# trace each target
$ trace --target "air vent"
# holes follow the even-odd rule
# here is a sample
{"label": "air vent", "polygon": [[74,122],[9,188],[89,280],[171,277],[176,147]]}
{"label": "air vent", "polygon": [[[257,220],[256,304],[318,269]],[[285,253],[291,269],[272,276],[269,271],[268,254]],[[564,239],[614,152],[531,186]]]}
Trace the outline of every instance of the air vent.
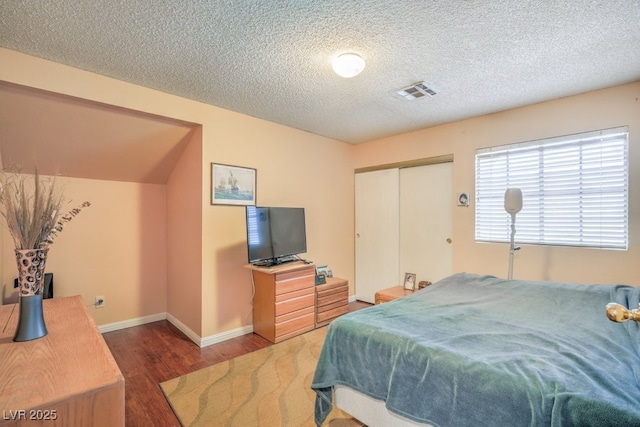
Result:
{"label": "air vent", "polygon": [[397,94],[407,99],[411,100],[421,98],[425,96],[435,96],[437,93],[429,83],[423,82],[414,83],[413,85],[409,86],[397,91]]}

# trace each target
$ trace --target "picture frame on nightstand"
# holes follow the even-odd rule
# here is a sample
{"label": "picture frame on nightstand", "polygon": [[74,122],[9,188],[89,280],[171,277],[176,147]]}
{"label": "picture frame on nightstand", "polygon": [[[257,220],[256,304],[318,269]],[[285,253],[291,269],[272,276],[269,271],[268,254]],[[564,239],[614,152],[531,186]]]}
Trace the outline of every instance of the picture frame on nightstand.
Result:
{"label": "picture frame on nightstand", "polygon": [[332,273],[330,269],[329,270],[328,265],[318,265],[320,266],[316,266],[316,275],[323,275],[326,277],[332,277]]}
{"label": "picture frame on nightstand", "polygon": [[415,290],[416,280],[416,274],[412,273],[405,273],[404,282],[404,289],[413,291]]}

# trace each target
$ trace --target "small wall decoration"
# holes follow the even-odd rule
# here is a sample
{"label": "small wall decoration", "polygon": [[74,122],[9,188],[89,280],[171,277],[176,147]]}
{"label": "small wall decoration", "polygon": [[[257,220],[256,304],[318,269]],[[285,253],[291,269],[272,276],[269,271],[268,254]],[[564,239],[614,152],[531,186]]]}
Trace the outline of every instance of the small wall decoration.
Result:
{"label": "small wall decoration", "polygon": [[236,205],[247,206],[256,204],[256,169],[237,166],[211,163],[211,204],[232,205]]}
{"label": "small wall decoration", "polygon": [[463,192],[458,194],[458,206],[469,207],[470,200],[468,192]]}
{"label": "small wall decoration", "polygon": [[413,291],[415,290],[416,280],[416,274],[410,273],[405,273],[404,284],[404,289],[405,289]]}

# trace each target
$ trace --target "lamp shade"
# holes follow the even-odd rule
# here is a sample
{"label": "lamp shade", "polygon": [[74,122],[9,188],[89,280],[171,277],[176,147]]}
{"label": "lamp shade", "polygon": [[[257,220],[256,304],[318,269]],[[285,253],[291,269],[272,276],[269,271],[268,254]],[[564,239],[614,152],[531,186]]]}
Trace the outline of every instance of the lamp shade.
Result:
{"label": "lamp shade", "polygon": [[518,188],[509,188],[505,191],[504,202],[504,207],[507,212],[511,214],[515,214],[519,212],[522,208],[522,191]]}
{"label": "lamp shade", "polygon": [[346,78],[350,78],[360,74],[365,67],[365,62],[363,58],[356,54],[352,53],[345,53],[333,59],[332,64],[333,71],[340,76]]}

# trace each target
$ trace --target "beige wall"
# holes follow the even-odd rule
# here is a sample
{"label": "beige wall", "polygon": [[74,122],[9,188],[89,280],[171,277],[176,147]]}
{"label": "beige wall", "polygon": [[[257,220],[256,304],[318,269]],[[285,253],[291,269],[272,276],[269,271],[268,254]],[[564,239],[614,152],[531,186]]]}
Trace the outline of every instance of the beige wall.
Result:
{"label": "beige wall", "polygon": [[[105,307],[100,309],[88,308],[99,325],[155,314],[166,311],[166,193],[164,185],[142,184],[70,178],[57,178],[57,184],[64,189],[65,199],[73,201],[66,206],[69,210],[85,201],[90,201],[92,206],[86,208],[66,226],[50,247],[46,271],[54,273],[54,291],[57,296],[81,295],[87,305],[93,304],[97,295],[104,296],[106,300]],[[5,255],[2,260],[2,281],[5,296],[11,294],[16,297],[12,285],[16,272],[12,239],[7,235],[5,239]]]}
{"label": "beige wall", "polygon": [[[454,154],[454,193],[466,191],[474,194],[474,155],[477,148],[518,142],[625,125],[629,126],[630,143],[629,148],[630,169],[629,184],[629,251],[619,251],[533,246],[525,246],[515,255],[514,278],[595,283],[621,283],[640,284],[640,151],[640,82],[543,103],[391,137],[356,146],[354,152],[356,168],[448,154]],[[508,261],[508,244],[482,244],[474,242],[474,212],[473,197],[471,208],[454,207],[454,270],[506,276]]]}
{"label": "beige wall", "polygon": [[167,312],[178,319],[194,332],[201,336],[202,326],[201,322],[202,310],[202,223],[201,195],[202,191],[202,130],[199,126],[192,134],[180,160],[174,169],[167,184],[167,223],[168,245],[167,257],[168,263]]}
{"label": "beige wall", "polygon": [[[176,273],[172,249],[164,253],[172,258],[168,261],[170,274],[165,273],[165,294],[173,298],[157,311],[175,311],[192,330],[204,337],[232,330],[251,323],[251,283],[249,271],[242,267],[246,264],[244,207],[210,206],[210,162],[257,168],[258,185],[257,192],[258,203],[285,206],[301,206],[307,209],[308,258],[316,262],[329,264],[335,275],[353,282],[354,270],[353,237],[353,170],[351,155],[353,146],[215,107],[36,58],[0,48],[0,80],[185,121],[202,125],[201,192],[200,207],[202,216],[200,253],[190,240],[185,256],[202,257],[201,309],[202,315],[199,329],[189,314],[184,300],[172,300],[185,279]],[[107,305],[126,299],[131,292],[138,294],[141,289],[123,288],[105,284],[101,291],[108,296]],[[134,314],[127,309],[114,318],[100,319],[99,323],[120,321],[147,314],[141,309]],[[115,253],[123,242],[105,239],[102,243]],[[140,233],[134,233],[126,240],[135,247],[139,246]],[[171,207],[164,209],[164,215],[174,219],[179,210]],[[84,238],[79,235],[70,239],[72,246],[86,244]],[[170,181],[167,199],[172,204],[174,196]],[[116,187],[104,186],[103,191],[113,193]],[[93,297],[94,290],[78,289]],[[93,181],[85,180],[84,186],[91,189]],[[105,209],[99,205],[89,208],[94,211]],[[175,229],[170,225],[171,243]],[[175,176],[176,182],[188,178]],[[189,283],[189,292],[195,292]],[[191,165],[194,160],[184,160]],[[114,194],[104,196],[117,198]]]}
{"label": "beige wall", "polygon": [[[352,286],[354,277],[353,230],[353,172],[349,145],[264,121],[255,120],[239,140],[237,130],[243,127],[244,116],[230,114],[213,130],[215,143],[204,146],[204,158],[220,163],[257,168],[257,205],[305,207],[308,252],[304,257],[320,264],[328,264],[336,276],[348,279]],[[249,270],[237,268],[239,260],[246,263],[245,209],[233,206],[209,206],[209,174],[204,174],[203,186],[207,194],[203,199],[203,325],[225,325],[224,330],[251,324],[250,308],[251,288],[244,285],[251,279]],[[244,307],[240,319],[232,300]],[[204,336],[214,333],[211,329],[204,328]],[[206,140],[207,130],[205,126],[204,131]]]}

